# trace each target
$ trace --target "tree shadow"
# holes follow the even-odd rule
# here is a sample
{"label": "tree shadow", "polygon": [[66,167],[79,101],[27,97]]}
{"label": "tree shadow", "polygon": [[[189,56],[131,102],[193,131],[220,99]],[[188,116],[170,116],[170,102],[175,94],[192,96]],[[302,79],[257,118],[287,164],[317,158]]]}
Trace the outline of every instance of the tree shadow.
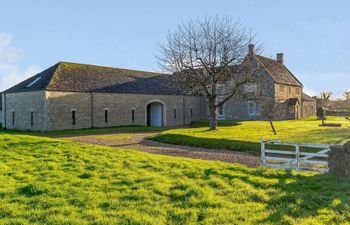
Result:
{"label": "tree shadow", "polygon": [[[241,125],[241,122],[239,121],[221,120],[218,120],[217,123],[218,127],[225,127],[236,126]],[[209,127],[209,121],[207,120],[198,120],[200,121],[195,121],[191,122],[190,127],[193,128],[205,127]],[[209,131],[209,128],[208,129]]]}
{"label": "tree shadow", "polygon": [[201,147],[215,149],[221,149],[247,152],[256,153],[260,151],[260,144],[255,142],[224,139],[209,138],[197,137],[190,136],[177,134],[161,133],[161,134],[153,136],[149,138],[151,140],[169,144],[180,145],[184,145],[194,147]]}
{"label": "tree shadow", "polygon": [[[314,173],[304,174],[289,170],[281,170],[275,173],[271,173],[271,170],[252,170],[243,168],[245,175],[233,177],[230,173],[221,173],[220,175],[230,179],[237,178],[259,189],[272,190],[268,199],[260,198],[253,194],[250,197],[251,201],[257,201],[265,203],[268,211],[273,212],[267,217],[258,222],[265,223],[277,222],[280,224],[289,224],[293,221],[302,220],[307,218],[321,216],[324,218],[329,219],[331,223],[336,223],[329,214],[338,215],[338,223],[345,222],[350,220],[350,178],[338,177],[325,173]],[[252,178],[256,176],[268,179],[277,179],[278,181],[272,184],[261,182]],[[233,170],[242,170],[242,168],[232,167]]]}

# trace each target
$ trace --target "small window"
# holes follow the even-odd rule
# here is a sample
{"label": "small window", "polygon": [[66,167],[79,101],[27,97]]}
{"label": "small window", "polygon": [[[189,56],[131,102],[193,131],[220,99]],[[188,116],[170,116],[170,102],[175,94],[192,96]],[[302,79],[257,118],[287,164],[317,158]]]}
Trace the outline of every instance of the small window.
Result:
{"label": "small window", "polygon": [[296,94],[300,94],[300,88],[298,87],[296,87]]}
{"label": "small window", "polygon": [[41,79],[41,77],[37,77],[36,79],[31,82],[31,83],[26,86],[26,88],[28,88],[35,84],[35,83]]}
{"label": "small window", "polygon": [[177,112],[175,107],[173,111],[174,115],[174,119],[178,118],[177,117]]}
{"label": "small window", "polygon": [[255,102],[249,102],[248,105],[248,111],[249,115],[253,115],[255,116],[260,115],[260,110],[259,105]]}
{"label": "small window", "polygon": [[290,86],[289,88],[288,91],[289,89],[289,94],[291,94],[292,90],[292,88]]}
{"label": "small window", "polygon": [[105,109],[104,112],[104,119],[105,123],[108,123],[108,109]]}
{"label": "small window", "polygon": [[190,108],[190,113],[191,119],[193,116],[193,110],[194,109]]}
{"label": "small window", "polygon": [[72,124],[75,125],[76,123],[76,111],[74,110],[71,111],[72,120]]}
{"label": "small window", "polygon": [[131,116],[132,121],[135,121],[135,109],[132,109]]}
{"label": "small window", "polygon": [[218,110],[219,114],[219,116],[223,116],[224,114],[223,105],[219,106]]}
{"label": "small window", "polygon": [[30,122],[32,128],[34,124],[34,113],[32,110],[30,113]]}
{"label": "small window", "polygon": [[15,123],[15,111],[12,111],[12,124],[14,127]]}
{"label": "small window", "polygon": [[284,85],[282,83],[280,86],[280,92],[284,92]]}

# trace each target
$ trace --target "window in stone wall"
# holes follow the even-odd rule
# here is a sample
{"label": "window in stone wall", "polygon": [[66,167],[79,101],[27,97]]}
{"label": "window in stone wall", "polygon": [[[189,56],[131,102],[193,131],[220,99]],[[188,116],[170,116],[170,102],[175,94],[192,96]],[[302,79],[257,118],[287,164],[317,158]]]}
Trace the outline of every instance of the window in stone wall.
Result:
{"label": "window in stone wall", "polygon": [[280,92],[284,92],[284,86],[285,88],[284,84],[280,84]]}
{"label": "window in stone wall", "polygon": [[108,109],[104,109],[104,119],[105,123],[108,123]]}
{"label": "window in stone wall", "polygon": [[298,87],[296,87],[296,94],[300,94],[300,88]]}
{"label": "window in stone wall", "polygon": [[219,116],[224,116],[224,108],[222,104],[218,109],[218,112]]}
{"label": "window in stone wall", "polygon": [[12,124],[14,127],[15,123],[15,111],[12,111]]}
{"label": "window in stone wall", "polygon": [[174,119],[178,118],[177,117],[177,111],[175,107],[173,110]]}
{"label": "window in stone wall", "polygon": [[131,116],[132,121],[135,121],[135,109],[132,109]]}
{"label": "window in stone wall", "polygon": [[34,124],[34,113],[32,110],[30,113],[30,122],[32,128]]}
{"label": "window in stone wall", "polygon": [[74,126],[76,123],[76,112],[77,111],[73,110],[71,111],[72,123]]}
{"label": "window in stone wall", "polygon": [[259,105],[255,102],[251,101],[249,102],[248,103],[248,111],[249,115],[257,116],[260,115],[260,110]]}
{"label": "window in stone wall", "polygon": [[290,86],[288,89],[289,94],[291,94],[292,90],[292,88]]}
{"label": "window in stone wall", "polygon": [[193,110],[194,109],[190,108],[190,113],[191,119],[193,116]]}

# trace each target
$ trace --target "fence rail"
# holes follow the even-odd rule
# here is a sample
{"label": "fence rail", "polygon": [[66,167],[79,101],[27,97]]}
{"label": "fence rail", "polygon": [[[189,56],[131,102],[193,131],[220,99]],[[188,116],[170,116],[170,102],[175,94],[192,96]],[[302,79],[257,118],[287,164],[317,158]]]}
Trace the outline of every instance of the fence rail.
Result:
{"label": "fence rail", "polygon": [[[277,168],[282,168],[300,170],[314,170],[324,172],[328,172],[328,160],[327,162],[328,154],[327,154],[330,150],[330,145],[324,144],[293,143],[283,142],[279,140],[274,140],[266,141],[262,136],[261,141],[261,165],[263,166]],[[282,150],[268,149],[269,146],[290,146],[295,149],[294,151],[286,150]],[[309,148],[318,149],[318,152],[303,152],[299,150],[302,148]]]}

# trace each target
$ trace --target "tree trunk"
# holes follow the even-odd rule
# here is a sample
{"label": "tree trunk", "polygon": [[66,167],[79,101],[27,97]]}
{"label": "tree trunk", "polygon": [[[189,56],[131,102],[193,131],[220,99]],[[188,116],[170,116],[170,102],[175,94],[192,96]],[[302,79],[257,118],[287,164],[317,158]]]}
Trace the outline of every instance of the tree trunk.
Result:
{"label": "tree trunk", "polygon": [[217,124],[216,111],[216,107],[214,106],[210,106],[210,123],[209,130],[216,130],[217,128]]}
{"label": "tree trunk", "polygon": [[274,126],[272,119],[269,120],[270,124],[270,125],[275,136],[276,134],[277,136],[277,133]]}

